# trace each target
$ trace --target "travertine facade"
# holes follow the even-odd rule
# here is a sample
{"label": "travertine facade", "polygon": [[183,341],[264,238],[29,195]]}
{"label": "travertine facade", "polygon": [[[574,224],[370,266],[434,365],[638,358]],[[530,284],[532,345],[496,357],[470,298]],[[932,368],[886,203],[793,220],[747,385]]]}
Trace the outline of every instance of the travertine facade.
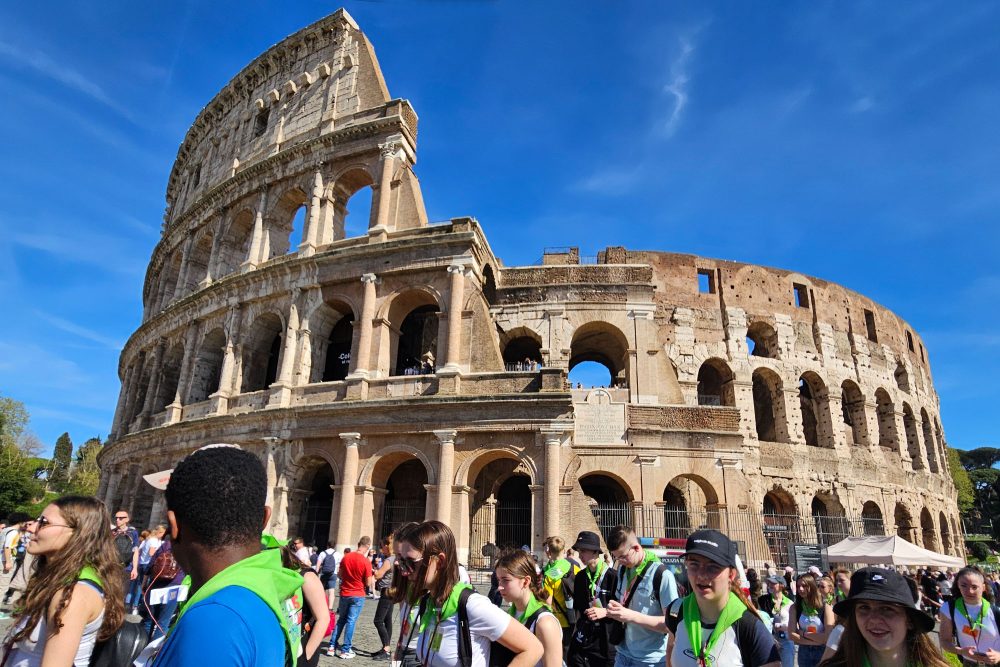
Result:
{"label": "travertine facade", "polygon": [[[120,356],[121,391],[110,446],[101,454],[101,497],[132,509],[137,525],[161,518],[164,501],[140,477],[169,467],[198,446],[232,441],[262,456],[272,484],[273,531],[351,546],[361,534],[382,534],[403,520],[434,517],[450,523],[458,536],[462,559],[475,563],[487,543],[540,545],[545,536],[629,521],[648,534],[678,536],[698,524],[719,525],[741,540],[750,562],[786,562],[793,541],[834,541],[847,533],[892,531],[933,549],[961,554],[958,514],[926,351],[917,333],[892,312],[836,284],[782,270],[676,254],[608,248],[592,263],[581,263],[576,249],[546,252],[542,266],[506,267],[493,255],[479,222],[466,218],[428,225],[415,172],[417,115],[406,100],[391,99],[368,40],[343,10],[283,40],[246,67],[200,113],[182,144],[168,184],[165,223],[144,284],[145,317]],[[607,366],[614,386],[590,390],[569,388],[567,372],[586,360]],[[368,186],[372,194],[367,234],[346,238],[345,219],[351,196]]]}

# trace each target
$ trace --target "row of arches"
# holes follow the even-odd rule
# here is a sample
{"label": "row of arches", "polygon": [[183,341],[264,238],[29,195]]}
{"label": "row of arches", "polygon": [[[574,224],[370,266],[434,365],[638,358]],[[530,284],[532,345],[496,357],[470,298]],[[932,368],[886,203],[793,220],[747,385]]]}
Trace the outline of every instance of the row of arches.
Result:
{"label": "row of arches", "polygon": [[[939,419],[931,417],[926,408],[920,408],[919,419],[908,402],[903,401],[897,421],[897,407],[885,388],[878,388],[874,393],[877,433],[870,432],[867,399],[856,382],[847,378],[840,385],[840,409],[838,415],[832,410],[830,391],[823,379],[815,372],[807,371],[799,377],[796,390],[791,396],[778,373],[768,367],[757,367],[751,375],[755,432],[758,440],[770,442],[792,442],[796,433],[801,431],[801,439],[806,445],[831,448],[836,440],[834,429],[841,428],[848,443],[861,446],[878,445],[895,451],[903,441],[915,469],[922,469],[926,465],[933,474],[944,471],[947,465],[943,435]],[[697,395],[699,404],[738,407],[734,372],[723,359],[711,358],[702,363],[697,376]],[[795,424],[789,418],[789,402],[796,393],[800,420]]]}

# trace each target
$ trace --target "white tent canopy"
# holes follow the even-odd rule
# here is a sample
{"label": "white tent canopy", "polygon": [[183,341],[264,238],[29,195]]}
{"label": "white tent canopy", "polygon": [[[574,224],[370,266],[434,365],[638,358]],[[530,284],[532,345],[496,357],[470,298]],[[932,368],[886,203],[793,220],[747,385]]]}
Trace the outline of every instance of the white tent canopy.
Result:
{"label": "white tent canopy", "polygon": [[832,562],[901,565],[931,565],[943,567],[962,567],[966,564],[963,559],[934,552],[917,546],[897,536],[867,536],[865,537],[849,537],[828,548],[827,552],[828,560]]}

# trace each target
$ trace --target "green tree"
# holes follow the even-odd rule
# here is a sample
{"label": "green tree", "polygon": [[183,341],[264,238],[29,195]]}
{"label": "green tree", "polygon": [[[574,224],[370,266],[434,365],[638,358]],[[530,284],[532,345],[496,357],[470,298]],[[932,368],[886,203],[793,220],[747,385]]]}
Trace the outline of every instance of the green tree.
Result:
{"label": "green tree", "polygon": [[964,515],[970,512],[975,507],[975,490],[967,470],[962,466],[960,454],[959,450],[947,446],[947,460],[950,473],[957,492],[957,499],[960,512]]}
{"label": "green tree", "polygon": [[35,463],[26,450],[32,448],[34,440],[27,430],[29,416],[22,402],[6,397],[0,396],[0,517],[5,517],[11,512],[40,495],[41,485],[35,477]]}
{"label": "green tree", "polygon": [[68,491],[81,495],[96,495],[99,483],[99,469],[97,463],[97,457],[103,446],[100,438],[95,437],[89,439],[78,448],[75,457]]}
{"label": "green tree", "polygon": [[971,450],[963,450],[958,452],[963,466],[967,470],[986,469],[991,468],[1000,462],[1000,448],[992,447],[982,447]]}
{"label": "green tree", "polygon": [[56,441],[51,466],[49,477],[50,484],[55,490],[60,491],[65,487],[69,479],[73,452],[73,444],[68,433],[64,432]]}
{"label": "green tree", "polygon": [[984,561],[990,556],[990,551],[987,545],[983,542],[973,542],[970,547],[970,550],[976,559],[980,561]]}

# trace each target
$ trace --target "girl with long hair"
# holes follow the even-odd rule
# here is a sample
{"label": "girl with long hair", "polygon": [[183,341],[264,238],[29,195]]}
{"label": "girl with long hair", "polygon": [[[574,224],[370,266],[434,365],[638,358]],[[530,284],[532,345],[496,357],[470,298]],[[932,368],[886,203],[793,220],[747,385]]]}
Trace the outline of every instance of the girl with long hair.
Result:
{"label": "girl with long hair", "polygon": [[304,605],[301,611],[301,623],[302,637],[301,652],[297,659],[296,667],[316,667],[319,661],[320,647],[330,623],[331,616],[328,609],[323,585],[317,573],[310,567],[300,560],[291,541],[281,547],[281,557],[283,567],[297,572],[303,577],[302,594]]}
{"label": "girl with long hair", "polygon": [[945,651],[954,653],[967,661],[995,664],[1000,661],[1000,632],[997,618],[987,597],[988,589],[984,573],[977,567],[965,567],[959,571],[954,580],[959,594],[954,596],[952,601],[942,604],[939,616],[941,625],[939,633],[941,648]]}
{"label": "girl with long hair", "polygon": [[848,597],[835,605],[835,614],[845,619],[844,632],[835,655],[821,663],[821,667],[945,667],[949,665],[928,635],[934,626],[934,620],[916,608],[914,598],[904,577],[894,571],[878,568],[862,568],[852,575]]}
{"label": "girl with long hair", "polygon": [[40,664],[87,666],[96,642],[111,637],[123,623],[124,616],[122,568],[109,530],[111,519],[103,503],[94,497],[64,496],[47,505],[40,516],[27,527],[31,538],[26,549],[35,557],[35,570],[15,613],[15,621],[4,643],[2,664],[8,667],[32,667]]}
{"label": "girl with long hair", "polygon": [[[542,644],[544,652],[543,659],[538,663],[538,667],[559,667],[563,664],[562,649],[563,632],[559,620],[543,601],[547,596],[541,581],[537,575],[533,559],[520,549],[501,556],[494,568],[498,579],[498,590],[503,599],[511,605],[509,612],[516,620],[534,634]],[[507,664],[506,658],[512,654],[503,646],[492,648],[491,664],[498,665]]]}
{"label": "girl with long hair", "polygon": [[459,664],[460,641],[464,645],[464,638],[460,638],[459,609],[463,595],[468,595],[465,606],[471,642],[471,667],[488,667],[492,642],[497,641],[515,654],[509,665],[513,667],[533,667],[542,657],[542,645],[529,630],[494,605],[484,595],[463,593],[472,586],[460,582],[454,534],[448,526],[438,521],[425,521],[400,541],[400,564],[411,571],[412,594],[421,596],[415,628],[418,635],[416,654],[423,667],[454,667]]}
{"label": "girl with long hair", "polygon": [[832,607],[824,599],[815,576],[811,574],[804,574],[797,579],[798,594],[790,614],[790,636],[798,646],[798,667],[816,667],[822,658],[828,633],[836,623]]}
{"label": "girl with long hair", "polygon": [[[382,595],[400,605],[400,630],[393,656],[393,662],[403,667],[421,667],[416,652],[418,635],[414,633],[418,624],[417,619],[419,599],[413,579],[420,567],[420,551],[411,546],[412,534],[420,525],[412,521],[399,527],[393,537],[394,561],[393,576],[389,587]],[[410,558],[403,554],[404,547]]]}

